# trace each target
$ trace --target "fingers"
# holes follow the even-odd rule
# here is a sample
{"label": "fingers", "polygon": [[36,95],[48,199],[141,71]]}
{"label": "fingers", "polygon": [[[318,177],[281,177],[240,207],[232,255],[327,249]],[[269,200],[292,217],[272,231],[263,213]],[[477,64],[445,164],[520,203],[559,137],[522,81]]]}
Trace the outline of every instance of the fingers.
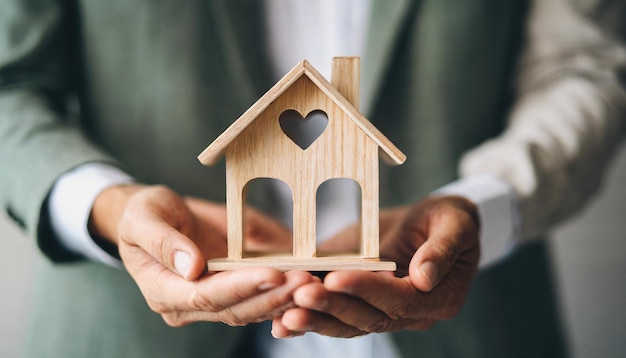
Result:
{"label": "fingers", "polygon": [[329,239],[321,243],[318,250],[324,252],[354,252],[358,251],[361,235],[361,227],[360,222],[349,226],[343,229]]}
{"label": "fingers", "polygon": [[[299,308],[291,309],[284,313],[283,317],[274,321],[274,337],[279,338],[292,336],[297,333],[309,331],[329,336],[346,338],[376,332],[388,332],[406,329],[422,330],[430,327],[435,321],[429,318],[420,317],[420,312],[413,310],[418,316],[398,316],[409,312],[405,310],[398,310],[394,313],[387,314],[360,297],[329,291],[320,283],[311,283],[301,287],[294,292],[294,302]],[[414,296],[396,297],[393,305],[400,307]],[[375,300],[370,298],[382,291],[373,287],[369,292],[370,301],[382,302],[388,298],[380,297]],[[352,291],[355,286],[343,288]],[[406,285],[411,286],[407,281]]]}
{"label": "fingers", "polygon": [[342,322],[359,330],[365,332],[374,332],[385,331],[389,325],[391,321],[386,314],[360,299],[346,294],[328,291],[322,283],[312,283],[299,288],[294,294],[294,302],[300,307],[322,312],[335,317]]}
{"label": "fingers", "polygon": [[291,231],[279,222],[268,217],[251,208],[246,208],[246,216],[245,231],[246,238],[245,242],[246,246],[246,250],[266,252],[269,251],[275,252],[280,251],[291,252],[292,246],[292,242]]}
{"label": "fingers", "polygon": [[325,279],[324,284],[325,288],[330,291],[343,293],[356,297],[380,311],[393,320],[405,318],[410,319],[428,318],[438,303],[416,290],[408,278],[397,278],[389,275],[362,271],[339,271],[330,273]]}
{"label": "fingers", "polygon": [[[164,187],[148,187],[133,194],[126,205],[117,230],[120,254],[128,271],[137,283],[151,309],[161,314],[169,325],[178,326],[197,321],[223,322],[235,326],[275,318],[294,306],[292,296],[295,289],[314,280],[313,276],[305,272],[293,272],[285,273],[269,268],[260,268],[226,272],[202,276],[206,264],[205,259],[195,239],[206,249],[206,244],[213,252],[225,245],[222,238],[225,233],[225,211],[222,207],[192,198],[183,199],[174,192]],[[268,225],[261,217],[259,225],[268,227],[256,233],[262,236],[278,236],[279,228]]]}
{"label": "fingers", "polygon": [[282,316],[272,319],[272,328],[271,333],[274,338],[290,338],[304,335],[307,331],[292,331],[287,328],[282,322]]}
{"label": "fingers", "polygon": [[270,269],[251,269],[223,272],[217,274],[205,276],[198,280],[191,282],[183,280],[177,275],[162,267],[158,270],[159,264],[154,265],[132,273],[147,300],[156,303],[163,302],[168,308],[159,309],[160,313],[165,313],[176,310],[190,311],[195,310],[202,310],[216,312],[247,299],[255,295],[279,286],[284,283],[284,276],[278,271]]}
{"label": "fingers", "polygon": [[264,321],[281,315],[289,309],[295,307],[292,297],[294,290],[303,285],[312,282],[313,278],[309,273],[300,271],[285,272],[285,279],[282,284],[271,289],[261,295],[252,295],[247,299],[228,306],[226,310],[222,310],[218,315],[222,322],[224,314],[231,314],[238,319],[247,323]]}
{"label": "fingers", "polygon": [[[325,241],[319,245],[319,251],[336,252],[353,252],[358,251],[361,237],[361,223],[356,223],[358,224],[351,225],[341,230],[331,238]],[[380,210],[379,228],[381,233],[381,241],[388,236],[387,233],[395,226],[402,223],[398,218],[403,218],[406,214],[408,207],[400,207],[398,208]]]}
{"label": "fingers", "polygon": [[286,311],[278,322],[273,323],[272,334],[277,338],[283,338],[302,334],[305,332],[311,331],[323,335],[342,338],[351,338],[369,333],[360,330],[354,327],[344,323],[332,316],[314,311],[300,308],[296,308]]}
{"label": "fingers", "polygon": [[288,309],[293,307],[292,293],[298,287],[315,279],[307,272],[293,272],[285,274],[276,270],[263,268],[224,272],[205,276],[193,282],[186,281],[163,267],[157,273],[158,265],[152,267],[135,273],[134,277],[151,309],[161,315],[169,325],[180,326],[197,321],[223,322],[230,325],[237,326],[253,322],[258,322],[279,316]]}
{"label": "fingers", "polygon": [[[275,318],[294,306],[292,298],[294,289],[318,279],[306,272],[291,272],[285,273],[269,268],[257,268],[223,272],[204,276],[197,280],[190,282],[185,280],[153,260],[150,255],[144,252],[144,258],[138,258],[136,262],[143,262],[148,264],[138,265],[139,269],[130,272],[138,284],[151,309],[161,315],[170,326],[180,326],[197,321],[221,322],[234,326],[238,326]],[[137,256],[141,249],[136,246],[131,253]]]}
{"label": "fingers", "polygon": [[[478,239],[478,222],[475,206],[463,198],[447,197],[429,199],[405,211],[398,211],[389,222],[394,224],[389,226],[390,235],[384,246],[394,259],[404,259],[404,267],[409,267],[409,275],[399,278],[387,273],[378,273],[359,271],[332,272],[326,276],[324,283],[312,283],[298,288],[294,293],[294,301],[298,307],[286,311],[281,318],[273,320],[274,337],[286,337],[308,331],[339,337],[349,337],[370,332],[380,332],[410,329],[421,330],[430,328],[437,320],[451,319],[461,310],[477,265],[479,248]],[[407,213],[400,225],[397,219],[403,213]]]}
{"label": "fingers", "polygon": [[426,330],[432,327],[436,321],[433,319],[422,319],[418,320],[404,319],[393,320],[388,330],[367,331],[361,330],[327,314],[300,308],[287,310],[283,316],[273,320],[272,329],[272,335],[276,338],[287,338],[301,335],[307,332],[313,332],[327,336],[343,338],[350,338],[376,332],[391,332],[404,329],[415,330]]}
{"label": "fingers", "polygon": [[315,282],[304,285],[297,289],[292,296],[297,307],[286,311],[282,316],[273,320],[272,335],[277,338],[293,337],[309,331],[328,336],[347,338],[377,332],[391,332],[405,329],[416,330],[428,330],[437,320],[428,315],[437,316],[438,296],[424,295],[415,290],[408,278],[402,279],[376,273],[355,271],[349,272],[331,272],[323,284]]}
{"label": "fingers", "polygon": [[[165,314],[164,317],[170,325],[180,325],[198,321],[222,322],[232,326],[240,326],[250,323],[272,319],[281,315],[287,310],[295,306],[291,298],[293,291],[298,287],[311,281],[311,275],[305,272],[291,272],[284,275],[284,281],[280,284],[263,282],[259,285],[253,284],[248,287],[248,283],[238,280],[238,275],[224,275],[226,280],[236,282],[235,286],[222,285],[218,282],[211,286],[207,286],[201,291],[197,292],[192,304],[185,310],[180,308],[171,314]],[[253,274],[256,269],[251,269],[242,276]],[[230,290],[224,291],[225,295],[216,294],[222,290]],[[215,291],[218,286],[220,291]],[[208,281],[214,281],[208,277]]]}
{"label": "fingers", "polygon": [[263,292],[277,288],[285,283],[286,277],[279,271],[267,268],[260,268],[256,269],[247,269],[235,271],[227,271],[201,278],[187,297],[189,304],[187,307],[181,307],[181,309],[216,312],[224,310]]}
{"label": "fingers", "polygon": [[184,201],[187,207],[203,222],[211,223],[211,228],[222,233],[227,233],[227,212],[224,204],[219,204],[209,201],[192,197],[185,197]]}

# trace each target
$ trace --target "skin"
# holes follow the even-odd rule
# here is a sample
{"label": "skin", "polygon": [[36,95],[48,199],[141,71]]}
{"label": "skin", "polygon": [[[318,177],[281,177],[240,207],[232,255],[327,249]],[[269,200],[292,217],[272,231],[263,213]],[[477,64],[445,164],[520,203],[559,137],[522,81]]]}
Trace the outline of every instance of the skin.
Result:
{"label": "skin", "polygon": [[[204,274],[206,259],[226,256],[226,212],[224,206],[196,198],[183,198],[168,188],[157,186],[126,185],[108,188],[97,197],[91,212],[89,228],[92,235],[112,242],[117,246],[124,265],[137,284],[151,309],[161,315],[167,324],[176,327],[199,321],[222,322],[232,326],[239,326],[275,318],[294,305],[292,297],[296,288],[318,280],[306,272],[283,272],[264,268]],[[264,250],[270,247],[284,247],[290,244],[290,234],[282,226],[256,212],[247,210],[246,223],[247,228],[245,240],[252,249]]]}
{"label": "skin", "polygon": [[[195,198],[184,198],[167,188],[159,186],[125,185],[108,188],[97,197],[91,212],[89,227],[92,236],[111,241],[117,246],[124,265],[137,284],[151,309],[161,315],[167,324],[176,327],[199,321],[223,322],[233,327],[273,319],[272,334],[278,338],[297,336],[308,332],[337,337],[351,337],[374,332],[385,332],[406,329],[426,330],[437,321],[454,317],[461,309],[477,267],[479,255],[478,235],[479,231],[476,207],[467,200],[457,197],[434,197],[423,200],[412,206],[380,211],[381,258],[395,261],[399,265],[396,273],[382,272],[342,271],[329,273],[323,282],[307,272],[294,271],[284,273],[270,268],[261,268],[215,273],[204,273],[206,260],[226,256],[226,211],[223,205]],[[262,251],[288,249],[291,244],[290,233],[278,223],[252,210],[246,210],[246,249]],[[359,233],[357,227],[347,229],[326,243],[324,249],[337,250],[354,249],[359,244]]]}
{"label": "skin", "polygon": [[[395,260],[398,266],[396,274],[385,272],[343,271],[329,273],[323,282],[313,282],[300,287],[294,291],[294,301],[297,306],[289,309],[280,317],[273,320],[272,334],[278,338],[297,336],[309,332],[336,337],[352,337],[375,332],[388,332],[406,329],[423,330],[430,328],[436,321],[451,319],[461,310],[477,268],[479,256],[479,224],[476,206],[461,197],[434,197],[423,200],[412,206],[381,212],[381,257]],[[352,228],[332,239],[328,246],[335,248],[345,248],[358,244],[358,229]]]}

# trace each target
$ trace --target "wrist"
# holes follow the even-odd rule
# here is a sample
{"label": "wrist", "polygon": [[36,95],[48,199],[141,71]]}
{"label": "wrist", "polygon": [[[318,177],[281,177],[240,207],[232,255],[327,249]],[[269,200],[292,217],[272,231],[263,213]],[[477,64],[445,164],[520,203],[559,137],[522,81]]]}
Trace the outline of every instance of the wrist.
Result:
{"label": "wrist", "polygon": [[477,229],[480,230],[480,217],[478,208],[476,204],[464,196],[456,195],[443,196],[447,201],[459,209],[465,212],[469,215]]}
{"label": "wrist", "polygon": [[133,195],[146,186],[135,184],[121,184],[110,186],[99,193],[94,202],[89,216],[88,225],[89,234],[94,238],[102,239],[115,245],[118,245],[118,226],[128,202]]}
{"label": "wrist", "polygon": [[508,182],[492,174],[477,174],[449,184],[433,193],[433,196],[454,195],[465,197],[476,205],[480,224],[480,238],[481,250],[480,267],[485,268],[506,258],[515,248],[519,240],[519,204],[516,193]]}

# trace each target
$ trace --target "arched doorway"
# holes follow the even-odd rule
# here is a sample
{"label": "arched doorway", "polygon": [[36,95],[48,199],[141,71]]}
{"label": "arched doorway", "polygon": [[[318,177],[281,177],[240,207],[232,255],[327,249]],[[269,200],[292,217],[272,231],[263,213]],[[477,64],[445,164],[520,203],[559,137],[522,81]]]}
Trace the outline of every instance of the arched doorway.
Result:
{"label": "arched doorway", "polygon": [[[318,188],[316,194],[316,237],[317,257],[332,256],[339,254],[353,254],[358,255],[361,241],[361,215],[362,191],[360,186],[355,180],[348,178],[334,178],[325,181]],[[342,240],[336,240],[339,234]]]}

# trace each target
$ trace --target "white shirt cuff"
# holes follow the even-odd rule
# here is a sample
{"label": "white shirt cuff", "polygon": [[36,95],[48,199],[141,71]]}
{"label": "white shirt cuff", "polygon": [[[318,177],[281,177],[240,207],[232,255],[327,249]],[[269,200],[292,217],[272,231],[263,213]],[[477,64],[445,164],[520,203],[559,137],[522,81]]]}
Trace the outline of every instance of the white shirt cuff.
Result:
{"label": "white shirt cuff", "polygon": [[517,199],[513,189],[509,183],[494,175],[484,174],[470,176],[451,183],[437,190],[434,195],[456,195],[464,197],[474,203],[478,209],[481,231],[480,235],[481,253],[479,268],[485,268],[502,260],[512,252],[519,241],[520,216]]}
{"label": "white shirt cuff", "polygon": [[132,178],[116,167],[101,163],[88,163],[80,166],[62,175],[56,182],[50,194],[48,206],[52,229],[60,244],[67,250],[114,267],[122,267],[121,261],[112,256],[97,245],[88,232],[88,222],[92,206],[99,193],[110,186],[133,182]]}

